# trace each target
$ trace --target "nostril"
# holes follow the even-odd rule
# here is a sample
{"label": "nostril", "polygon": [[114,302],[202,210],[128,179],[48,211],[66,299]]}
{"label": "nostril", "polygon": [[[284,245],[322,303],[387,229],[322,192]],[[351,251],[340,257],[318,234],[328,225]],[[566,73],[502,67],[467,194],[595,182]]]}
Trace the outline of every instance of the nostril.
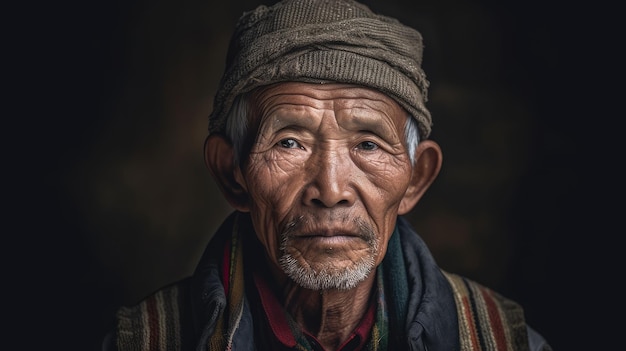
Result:
{"label": "nostril", "polygon": [[350,203],[347,199],[343,199],[337,202],[329,203],[328,204],[323,201],[322,200],[317,198],[312,198],[311,201],[312,205],[319,207],[331,207],[339,205],[346,205]]}
{"label": "nostril", "polygon": [[316,198],[312,199],[313,206],[314,205],[321,207],[325,207],[325,204],[319,199]]}

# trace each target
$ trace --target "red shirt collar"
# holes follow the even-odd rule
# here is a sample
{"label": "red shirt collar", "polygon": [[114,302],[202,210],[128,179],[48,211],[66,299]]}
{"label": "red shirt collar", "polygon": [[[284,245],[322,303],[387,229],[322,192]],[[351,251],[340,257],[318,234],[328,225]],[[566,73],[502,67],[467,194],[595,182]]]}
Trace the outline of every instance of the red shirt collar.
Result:
{"label": "red shirt collar", "polygon": [[[285,311],[266,281],[262,275],[255,270],[254,275],[254,281],[259,294],[262,306],[267,318],[267,320],[275,338],[284,346],[292,348],[296,346],[296,340],[289,325]],[[349,345],[353,345],[358,341],[357,347],[348,347],[347,349],[354,351],[362,350],[368,339],[375,321],[376,303],[373,299],[366,313],[355,329],[338,350],[343,350]],[[303,330],[305,335],[319,344],[314,337]]]}

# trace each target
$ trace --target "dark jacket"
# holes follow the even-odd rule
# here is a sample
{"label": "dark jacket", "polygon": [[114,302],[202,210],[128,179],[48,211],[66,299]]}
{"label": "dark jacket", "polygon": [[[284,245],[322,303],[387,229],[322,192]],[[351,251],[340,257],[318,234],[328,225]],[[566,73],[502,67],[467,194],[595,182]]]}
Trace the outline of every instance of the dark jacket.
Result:
{"label": "dark jacket", "polygon": [[[386,274],[406,274],[407,279],[403,280],[404,287],[396,288],[385,296],[390,305],[390,312],[406,322],[400,335],[402,340],[395,340],[396,349],[432,351],[469,350],[551,350],[545,340],[536,332],[526,325],[521,306],[478,284],[460,276],[444,272],[437,266],[426,245],[405,219],[398,217],[397,234],[392,236],[383,265]],[[121,308],[117,313],[118,327],[105,337],[103,350],[133,350],[208,350],[207,345],[227,304],[220,267],[226,242],[229,238],[237,214],[233,213],[222,225],[207,247],[193,276],[161,289],[134,306]],[[242,316],[233,338],[233,351],[257,350],[254,338],[252,313],[245,299],[245,304]],[[390,254],[401,250],[401,255]],[[402,291],[406,291],[406,297],[402,297]]]}

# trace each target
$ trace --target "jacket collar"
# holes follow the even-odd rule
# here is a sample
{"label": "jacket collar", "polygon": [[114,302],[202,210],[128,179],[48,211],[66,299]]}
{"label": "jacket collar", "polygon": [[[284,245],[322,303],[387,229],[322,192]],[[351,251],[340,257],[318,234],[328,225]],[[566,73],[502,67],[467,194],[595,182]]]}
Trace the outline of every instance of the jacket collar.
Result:
{"label": "jacket collar", "polygon": [[460,343],[458,333],[458,323],[456,307],[452,290],[447,280],[436,263],[426,244],[422,239],[412,228],[410,224],[405,218],[399,217],[397,226],[400,234],[406,270],[408,278],[410,297],[407,308],[407,330],[409,343],[414,343],[414,349],[421,350],[425,346],[429,351],[446,350],[460,350]]}

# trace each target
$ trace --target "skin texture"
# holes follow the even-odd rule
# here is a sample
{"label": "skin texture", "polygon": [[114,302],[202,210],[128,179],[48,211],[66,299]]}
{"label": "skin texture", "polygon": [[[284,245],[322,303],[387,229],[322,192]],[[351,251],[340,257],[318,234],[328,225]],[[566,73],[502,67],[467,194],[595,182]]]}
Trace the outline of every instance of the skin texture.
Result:
{"label": "skin texture", "polygon": [[421,141],[416,150],[416,165],[411,165],[405,143],[404,130],[407,114],[394,100],[377,91],[352,85],[293,83],[276,84],[256,91],[252,97],[251,130],[257,130],[248,157],[239,168],[233,165],[231,144],[224,136],[214,135],[207,137],[205,153],[206,163],[229,201],[237,210],[250,212],[256,234],[266,250],[267,261],[283,294],[279,297],[286,308],[305,330],[316,336],[327,350],[337,349],[356,326],[366,311],[374,286],[375,268],[383,259],[398,215],[410,211],[435,178],[441,166],[441,149],[431,140]]}

